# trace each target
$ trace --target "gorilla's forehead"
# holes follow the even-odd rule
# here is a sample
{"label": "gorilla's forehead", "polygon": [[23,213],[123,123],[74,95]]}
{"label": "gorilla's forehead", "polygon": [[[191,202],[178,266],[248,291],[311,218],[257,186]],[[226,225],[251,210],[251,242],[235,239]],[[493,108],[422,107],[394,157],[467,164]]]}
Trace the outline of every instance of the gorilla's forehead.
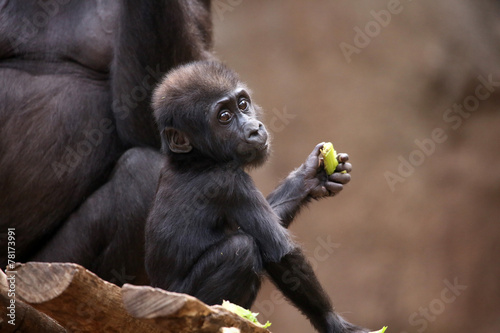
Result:
{"label": "gorilla's forehead", "polygon": [[215,90],[211,92],[211,99],[212,103],[215,103],[228,102],[232,99],[235,100],[243,93],[250,95],[250,91],[246,85],[240,83],[235,87],[230,89],[220,90]]}
{"label": "gorilla's forehead", "polygon": [[203,62],[183,66],[168,73],[157,88],[154,95],[153,101],[164,104],[160,102],[168,103],[174,100],[185,100],[187,96],[191,103],[213,101],[224,96],[228,96],[237,89],[243,87],[235,73],[224,67],[219,67],[212,64]]}

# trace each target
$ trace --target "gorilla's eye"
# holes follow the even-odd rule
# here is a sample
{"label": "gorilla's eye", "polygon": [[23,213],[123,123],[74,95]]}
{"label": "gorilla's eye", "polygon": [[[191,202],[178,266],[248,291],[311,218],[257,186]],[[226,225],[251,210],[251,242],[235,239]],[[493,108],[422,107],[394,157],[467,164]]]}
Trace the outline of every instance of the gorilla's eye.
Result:
{"label": "gorilla's eye", "polygon": [[218,114],[218,118],[219,122],[223,124],[227,124],[232,120],[233,116],[233,114],[227,110],[223,110]]}
{"label": "gorilla's eye", "polygon": [[247,111],[249,108],[250,103],[248,99],[244,98],[242,98],[239,100],[238,107],[241,111]]}

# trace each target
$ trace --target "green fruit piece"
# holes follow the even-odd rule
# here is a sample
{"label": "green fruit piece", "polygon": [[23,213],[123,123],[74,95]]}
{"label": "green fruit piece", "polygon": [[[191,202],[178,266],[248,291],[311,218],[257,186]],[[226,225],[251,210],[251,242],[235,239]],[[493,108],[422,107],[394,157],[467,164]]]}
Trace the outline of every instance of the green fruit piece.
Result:
{"label": "green fruit piece", "polygon": [[329,175],[333,174],[335,170],[339,163],[337,159],[337,155],[332,143],[330,142],[326,142],[320,150],[321,153],[324,161],[324,167],[327,174],[328,175]]}
{"label": "green fruit piece", "polygon": [[386,331],[387,327],[388,326],[384,326],[381,330],[369,332],[372,333],[384,333]]}
{"label": "green fruit piece", "polygon": [[271,324],[268,320],[263,326],[258,320],[256,317],[259,313],[252,313],[251,311],[240,306],[224,300],[222,304],[222,307],[229,311],[233,312],[241,317],[246,319],[250,321],[258,326],[265,328],[267,328],[272,325]]}

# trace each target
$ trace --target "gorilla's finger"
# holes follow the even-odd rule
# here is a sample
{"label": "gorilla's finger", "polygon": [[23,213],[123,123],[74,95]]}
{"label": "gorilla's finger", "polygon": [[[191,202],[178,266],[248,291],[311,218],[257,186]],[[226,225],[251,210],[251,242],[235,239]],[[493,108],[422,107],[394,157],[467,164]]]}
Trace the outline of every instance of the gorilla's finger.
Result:
{"label": "gorilla's finger", "polygon": [[333,182],[339,183],[344,185],[350,182],[351,178],[351,175],[348,173],[342,173],[336,172],[329,176],[329,180]]}
{"label": "gorilla's finger", "polygon": [[343,185],[339,183],[335,182],[326,182],[325,184],[325,188],[327,189],[329,193],[337,193],[343,190]]}
{"label": "gorilla's finger", "polygon": [[335,171],[338,172],[347,171],[345,172],[350,173],[352,170],[352,165],[349,163],[340,163],[337,167]]}
{"label": "gorilla's finger", "polygon": [[346,163],[349,159],[349,155],[345,153],[338,153],[337,155],[337,159],[339,162],[340,163]]}

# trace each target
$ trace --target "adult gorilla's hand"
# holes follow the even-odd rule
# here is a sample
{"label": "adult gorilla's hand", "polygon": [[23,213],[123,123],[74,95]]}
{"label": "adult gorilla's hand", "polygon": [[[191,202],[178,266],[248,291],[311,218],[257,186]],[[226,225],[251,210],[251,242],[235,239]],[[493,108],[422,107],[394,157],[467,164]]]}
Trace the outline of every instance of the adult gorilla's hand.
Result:
{"label": "adult gorilla's hand", "polygon": [[[329,196],[332,196],[338,193],[343,189],[343,185],[347,184],[351,179],[350,173],[352,169],[352,165],[348,163],[349,157],[346,153],[339,153],[338,156],[339,164],[333,174],[329,176],[327,176],[324,170],[324,162],[319,149],[323,148],[324,142],[323,142],[316,145],[316,146],[306,160],[304,164],[297,170],[303,175],[305,187],[309,197],[316,199]],[[341,173],[342,171],[346,171],[346,173]]]}

